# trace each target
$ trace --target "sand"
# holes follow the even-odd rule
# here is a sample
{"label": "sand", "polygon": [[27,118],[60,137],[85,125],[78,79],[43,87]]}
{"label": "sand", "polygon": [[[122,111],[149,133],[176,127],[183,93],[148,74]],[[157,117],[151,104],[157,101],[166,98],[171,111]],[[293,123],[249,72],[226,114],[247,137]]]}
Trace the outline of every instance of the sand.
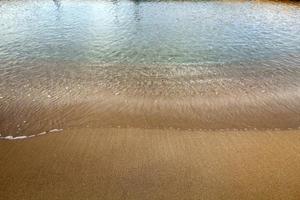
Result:
{"label": "sand", "polygon": [[300,131],[296,130],[285,131],[207,132],[166,130],[124,129],[98,129],[87,128],[83,129],[72,129],[24,140],[0,140],[0,199],[65,199],[159,199],[265,199],[299,199],[300,195]]}

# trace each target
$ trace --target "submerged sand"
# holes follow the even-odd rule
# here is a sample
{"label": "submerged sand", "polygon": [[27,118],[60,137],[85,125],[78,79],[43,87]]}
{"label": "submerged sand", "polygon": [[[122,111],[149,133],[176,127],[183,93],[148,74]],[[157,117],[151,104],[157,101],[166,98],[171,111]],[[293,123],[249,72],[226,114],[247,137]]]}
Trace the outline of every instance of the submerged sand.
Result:
{"label": "submerged sand", "polygon": [[0,140],[0,195],[1,199],[115,199],[229,199],[299,199],[300,193],[300,132],[296,130],[286,131],[203,132],[195,131],[160,130],[128,129],[98,129],[87,128],[83,129],[72,129],[24,140],[11,141],[7,140]]}

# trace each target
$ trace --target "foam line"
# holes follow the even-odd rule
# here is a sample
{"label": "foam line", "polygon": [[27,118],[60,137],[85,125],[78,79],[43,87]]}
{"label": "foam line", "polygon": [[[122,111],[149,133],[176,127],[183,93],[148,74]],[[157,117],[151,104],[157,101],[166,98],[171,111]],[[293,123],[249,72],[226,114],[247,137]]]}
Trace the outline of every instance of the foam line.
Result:
{"label": "foam line", "polygon": [[57,132],[63,131],[63,129],[52,129],[46,132],[46,131],[33,135],[25,136],[0,136],[0,139],[5,140],[22,140],[32,138],[38,136],[46,135],[47,134]]}

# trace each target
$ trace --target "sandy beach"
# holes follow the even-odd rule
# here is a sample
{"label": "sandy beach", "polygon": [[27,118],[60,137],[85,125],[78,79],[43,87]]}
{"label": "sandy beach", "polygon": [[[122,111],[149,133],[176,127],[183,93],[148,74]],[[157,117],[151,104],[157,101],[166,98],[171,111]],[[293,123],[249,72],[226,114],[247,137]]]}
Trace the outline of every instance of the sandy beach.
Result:
{"label": "sandy beach", "polygon": [[83,0],[0,0],[0,200],[300,200],[300,4],[268,1],[211,1],[193,0],[189,1]]}
{"label": "sandy beach", "polygon": [[11,141],[7,140],[0,140],[0,193],[1,199],[116,199],[276,199],[299,199],[300,193],[300,134],[298,130],[285,131],[209,132],[165,130],[123,129],[86,129],[72,129],[24,140]]}

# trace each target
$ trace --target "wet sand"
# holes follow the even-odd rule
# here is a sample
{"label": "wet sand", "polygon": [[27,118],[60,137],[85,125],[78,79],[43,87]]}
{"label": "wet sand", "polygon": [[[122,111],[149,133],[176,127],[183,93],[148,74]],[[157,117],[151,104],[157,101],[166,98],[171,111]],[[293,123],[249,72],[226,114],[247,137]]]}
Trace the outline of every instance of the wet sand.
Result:
{"label": "wet sand", "polygon": [[166,130],[122,129],[98,129],[86,128],[84,129],[72,129],[24,140],[13,141],[5,140],[0,140],[0,195],[1,199],[135,199],[293,199],[299,199],[300,193],[300,130],[281,131],[209,132]]}
{"label": "wet sand", "polygon": [[221,65],[214,66],[148,65],[94,65],[67,63],[33,63],[35,65],[21,66],[1,71],[0,90],[0,133],[4,136],[18,136],[36,134],[53,129],[83,128],[87,127],[98,128],[131,128],[164,129],[171,128],[185,130],[204,130],[237,129],[241,130],[250,129],[270,130],[279,129],[283,130],[300,128],[300,69],[295,66],[249,66]]}

